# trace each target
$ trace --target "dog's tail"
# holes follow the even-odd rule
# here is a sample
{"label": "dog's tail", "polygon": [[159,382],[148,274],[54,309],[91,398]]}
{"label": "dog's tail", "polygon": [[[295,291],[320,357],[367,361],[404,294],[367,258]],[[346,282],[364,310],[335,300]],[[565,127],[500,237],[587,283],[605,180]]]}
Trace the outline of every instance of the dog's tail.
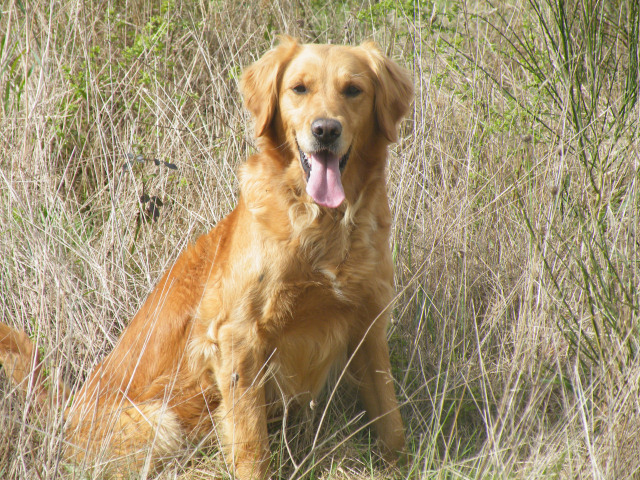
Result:
{"label": "dog's tail", "polygon": [[[36,347],[26,334],[0,322],[0,364],[15,385],[29,395],[33,395],[40,407],[45,409],[49,408],[50,402],[48,387],[43,370],[42,360]],[[54,393],[59,400],[64,401],[68,398],[70,390],[63,384],[59,384]]]}

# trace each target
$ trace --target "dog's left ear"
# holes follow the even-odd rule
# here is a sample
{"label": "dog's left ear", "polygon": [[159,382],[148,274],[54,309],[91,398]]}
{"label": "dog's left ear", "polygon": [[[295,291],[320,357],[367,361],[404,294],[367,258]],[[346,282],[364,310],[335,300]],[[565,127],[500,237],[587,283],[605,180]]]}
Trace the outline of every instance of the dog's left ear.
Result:
{"label": "dog's left ear", "polygon": [[264,135],[270,126],[276,112],[278,101],[278,91],[280,79],[285,66],[293,56],[299,46],[298,42],[292,37],[283,35],[279,39],[279,45],[268,52],[256,62],[244,70],[240,83],[240,89],[244,99],[244,104],[255,120],[255,134],[257,138]]}
{"label": "dog's left ear", "polygon": [[408,112],[413,96],[413,81],[408,71],[389,58],[385,56],[375,42],[366,42],[360,46],[368,53],[374,75],[375,89],[375,113],[378,126],[382,134],[391,142],[395,142],[397,138],[397,126],[399,122]]}

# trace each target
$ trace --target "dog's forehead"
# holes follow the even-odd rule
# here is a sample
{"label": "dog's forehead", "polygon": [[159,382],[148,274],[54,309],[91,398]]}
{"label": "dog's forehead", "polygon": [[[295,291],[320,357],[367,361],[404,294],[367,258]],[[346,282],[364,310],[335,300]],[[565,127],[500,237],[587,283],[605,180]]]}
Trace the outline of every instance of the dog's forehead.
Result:
{"label": "dog's forehead", "polygon": [[287,76],[299,74],[311,74],[321,71],[327,74],[333,73],[342,77],[357,76],[361,75],[369,70],[369,65],[366,53],[359,47],[305,44],[307,45],[302,45],[298,53],[290,62],[287,69]]}

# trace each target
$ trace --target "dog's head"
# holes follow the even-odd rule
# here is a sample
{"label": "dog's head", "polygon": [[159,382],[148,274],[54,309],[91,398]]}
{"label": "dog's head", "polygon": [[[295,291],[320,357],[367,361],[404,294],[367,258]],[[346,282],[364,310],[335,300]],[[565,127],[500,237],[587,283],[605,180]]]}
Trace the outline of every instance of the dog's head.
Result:
{"label": "dog's head", "polygon": [[[246,107],[255,117],[256,136],[278,150],[286,168],[295,163],[308,194],[317,204],[332,208],[338,207],[345,198],[343,178],[350,170],[352,176],[361,175],[373,167],[370,162],[384,162],[386,145],[396,140],[398,123],[407,112],[414,92],[409,73],[384,55],[374,43],[369,42],[357,47],[325,45],[301,45],[290,37],[282,37],[279,45],[245,70],[241,82]],[[354,167],[353,163],[361,163],[360,168]]]}

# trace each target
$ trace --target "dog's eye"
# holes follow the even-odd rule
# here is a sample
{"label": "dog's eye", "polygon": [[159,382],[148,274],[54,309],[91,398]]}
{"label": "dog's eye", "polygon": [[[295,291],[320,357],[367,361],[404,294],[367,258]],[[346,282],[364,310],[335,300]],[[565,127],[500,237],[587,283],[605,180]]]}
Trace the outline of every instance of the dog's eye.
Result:
{"label": "dog's eye", "polygon": [[307,92],[307,89],[305,85],[301,84],[295,86],[291,89],[296,93],[299,94],[303,94]]}
{"label": "dog's eye", "polygon": [[361,89],[354,85],[350,85],[344,90],[344,94],[349,97],[354,97],[359,95],[362,91]]}

